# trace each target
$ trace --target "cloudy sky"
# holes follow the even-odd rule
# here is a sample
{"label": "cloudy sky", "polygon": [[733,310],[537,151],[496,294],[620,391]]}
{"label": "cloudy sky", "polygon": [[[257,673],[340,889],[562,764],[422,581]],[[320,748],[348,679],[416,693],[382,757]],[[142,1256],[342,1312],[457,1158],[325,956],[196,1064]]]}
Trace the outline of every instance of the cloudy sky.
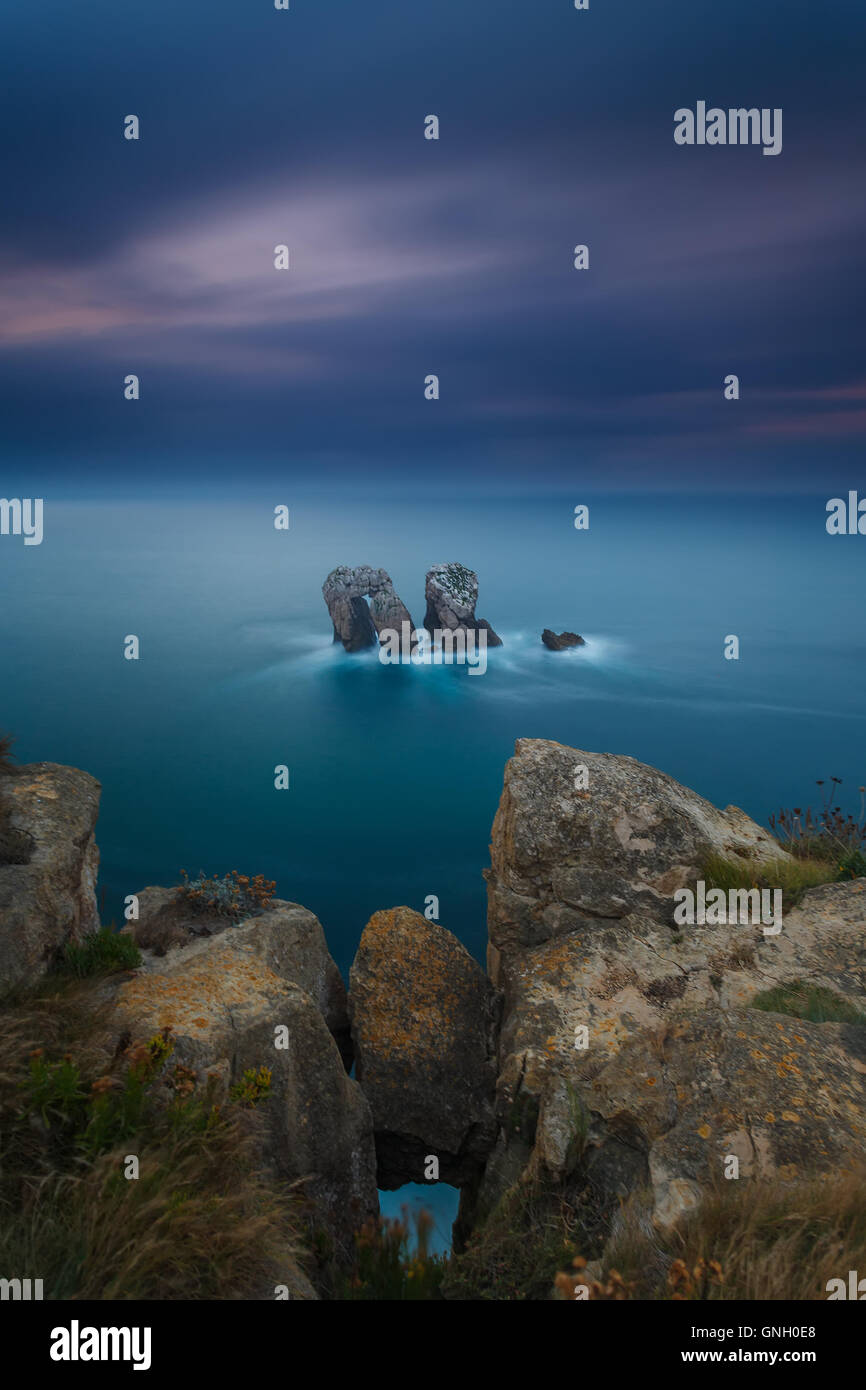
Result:
{"label": "cloudy sky", "polygon": [[[449,484],[506,491],[556,489],[576,476],[599,487],[817,489],[856,487],[866,409],[863,306],[866,13],[861,0],[592,0],[586,13],[564,0],[296,0],[282,13],[268,0],[6,1],[0,21],[0,109],[5,139],[0,241],[0,387],[6,496],[56,484],[147,492],[205,480],[228,487],[277,476],[320,487],[359,479],[408,492]],[[783,152],[773,159],[754,147],[678,147],[673,139],[675,109],[711,105],[783,108]],[[123,377],[140,375],[142,400],[123,401]],[[142,122],[139,142],[123,139],[123,118],[133,112]],[[574,244],[590,245],[590,270],[573,270]],[[292,270],[273,269],[276,244],[291,247]],[[441,400],[424,401],[426,374],[440,375]],[[739,374],[741,401],[724,401],[723,380]],[[423,139],[424,117],[437,114],[440,141]]]}

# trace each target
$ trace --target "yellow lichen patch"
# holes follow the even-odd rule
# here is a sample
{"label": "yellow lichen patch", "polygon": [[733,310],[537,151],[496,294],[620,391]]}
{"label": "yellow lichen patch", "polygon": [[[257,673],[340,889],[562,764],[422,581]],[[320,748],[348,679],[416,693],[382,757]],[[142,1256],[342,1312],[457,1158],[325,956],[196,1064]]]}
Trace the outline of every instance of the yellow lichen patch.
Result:
{"label": "yellow lichen patch", "polygon": [[786,1110],[782,1112],[782,1119],[792,1123],[799,1123],[799,1118],[797,1114],[790,1110]]}
{"label": "yellow lichen patch", "polygon": [[698,1127],[696,1132],[701,1138],[705,1140],[709,1139],[711,1132],[710,1126],[705,1123]]}
{"label": "yellow lichen patch", "polygon": [[231,1008],[241,1002],[269,1000],[286,992],[286,984],[259,961],[242,957],[232,946],[215,945],[207,958],[200,961],[181,961],[177,975],[148,973],[136,975],[122,986],[118,993],[118,1006],[140,1025],[145,1026],[148,1019],[158,1022],[159,1027],[171,1026],[177,1035],[192,1030],[200,1032],[212,1026],[224,1024]]}
{"label": "yellow lichen patch", "polygon": [[775,1115],[771,1110],[764,1115],[765,1122],[773,1124],[777,1121]]}

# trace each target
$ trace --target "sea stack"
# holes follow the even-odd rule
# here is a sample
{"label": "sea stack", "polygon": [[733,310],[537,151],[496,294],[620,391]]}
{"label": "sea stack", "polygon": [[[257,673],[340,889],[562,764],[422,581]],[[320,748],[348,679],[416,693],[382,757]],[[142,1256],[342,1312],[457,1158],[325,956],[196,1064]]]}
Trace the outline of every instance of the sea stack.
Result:
{"label": "sea stack", "polygon": [[475,610],[478,594],[478,580],[475,572],[458,563],[448,563],[434,566],[427,573],[425,591],[427,607],[423,626],[432,633],[435,629],[478,633],[482,631],[486,632],[486,646],[493,647],[502,645],[501,639],[486,620],[476,618]]}
{"label": "sea stack", "polygon": [[333,625],[335,642],[342,642],[345,650],[353,652],[376,646],[384,629],[393,629],[401,633],[403,621],[408,622],[411,632],[412,621],[408,610],[396,593],[391,579],[386,571],[368,566],[338,566],[326,577],[322,591]]}

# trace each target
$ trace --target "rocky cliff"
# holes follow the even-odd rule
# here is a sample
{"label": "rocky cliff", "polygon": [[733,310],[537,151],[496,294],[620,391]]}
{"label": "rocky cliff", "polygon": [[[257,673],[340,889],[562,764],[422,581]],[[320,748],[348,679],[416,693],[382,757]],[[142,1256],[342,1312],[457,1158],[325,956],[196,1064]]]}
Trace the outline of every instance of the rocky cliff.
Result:
{"label": "rocky cliff", "polygon": [[730,1155],[738,1158],[741,1178],[768,1177],[783,1181],[835,1172],[862,1159],[866,1137],[866,1035],[861,1027],[810,1023],[753,1008],[756,994],[800,980],[831,991],[856,1014],[866,1012],[866,880],[812,888],[775,935],[757,925],[675,926],[671,911],[673,891],[695,879],[710,854],[772,865],[786,858],[772,837],[735,807],[720,811],[671,778],[630,758],[588,752],[544,741],[520,740],[508,767],[493,829],[489,881],[489,974],[505,995],[496,1084],[499,1135],[482,1183],[481,1207],[489,1210],[519,1174],[563,1178],[578,1166],[599,1190],[618,1199],[646,1189],[652,1221],[668,1228],[715,1182]]}
{"label": "rocky cliff", "polygon": [[[735,807],[718,809],[668,776],[629,757],[589,752],[542,740],[520,740],[510,761],[492,830],[486,975],[453,934],[405,906],[375,913],[362,933],[347,994],[317,918],[300,904],[273,899],[242,921],[191,905],[183,890],[151,887],[138,893],[139,918],[123,929],[143,951],[143,963],[100,990],[107,1054],[168,1029],[176,1062],[223,1095],[262,1065],[271,1072],[262,1163],[280,1179],[302,1184],[314,1232],[325,1232],[338,1260],[349,1260],[356,1228],[378,1210],[377,1188],[439,1179],[463,1189],[456,1248],[478,1245],[489,1223],[543,1187],[584,1213],[588,1201],[602,1240],[623,1200],[637,1203],[649,1228],[666,1233],[701,1204],[733,1161],[741,1184],[767,1178],[779,1187],[857,1169],[866,1148],[866,879],[811,888],[772,932],[753,921],[678,926],[672,895],[697,881],[712,854],[772,880],[790,862],[772,837]],[[0,864],[0,966],[4,988],[37,983],[65,942],[84,940],[95,927],[97,783],[73,769],[38,763],[5,780],[7,862]],[[812,1022],[755,1002],[760,994],[774,1000],[805,984],[835,1002],[836,1022]]]}
{"label": "rocky cliff", "polygon": [[95,892],[99,857],[94,835],[101,787],[93,777],[77,769],[48,763],[34,763],[0,775],[0,799],[3,811],[4,834],[0,850],[0,994],[16,985],[30,983],[48,970],[68,941],[80,941],[99,926]]}

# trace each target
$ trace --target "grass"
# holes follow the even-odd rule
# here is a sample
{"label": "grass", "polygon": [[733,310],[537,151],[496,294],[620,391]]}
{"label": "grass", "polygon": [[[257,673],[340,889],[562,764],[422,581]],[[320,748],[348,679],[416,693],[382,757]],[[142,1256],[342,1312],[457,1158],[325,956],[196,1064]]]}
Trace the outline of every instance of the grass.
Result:
{"label": "grass", "polygon": [[556,1285],[559,1298],[573,1298],[576,1280],[590,1285],[590,1298],[825,1301],[829,1281],[866,1267],[866,1170],[781,1188],[777,1182],[729,1182],[712,1193],[678,1230],[664,1237],[654,1230],[646,1217],[645,1197],[633,1198],[623,1209],[616,1234],[605,1253],[605,1272],[594,1282],[584,1274],[585,1261],[558,1275]]}
{"label": "grass", "polygon": [[866,1025],[866,1016],[852,1004],[830,989],[798,980],[759,993],[751,1001],[751,1007],[773,1013],[780,1013],[816,1023],[836,1022]]}
{"label": "grass", "polygon": [[117,934],[111,927],[104,927],[83,939],[82,943],[68,942],[55,968],[58,973],[83,978],[138,968],[141,964],[141,954],[131,938]]}
{"label": "grass", "polygon": [[506,1192],[484,1222],[476,1228],[462,1253],[452,1255],[442,1286],[445,1298],[478,1301],[534,1301],[551,1299],[556,1272],[573,1259],[592,1236],[579,1195],[552,1181],[518,1182]]}
{"label": "grass", "polygon": [[815,859],[782,859],[767,861],[728,858],[714,854],[703,859],[697,876],[705,882],[707,890],[720,889],[727,893],[731,890],[768,889],[781,889],[783,909],[788,911],[799,903],[809,888],[836,881],[841,877],[839,862]]}
{"label": "grass", "polygon": [[[216,1100],[212,1085],[199,1086],[194,1073],[173,1061],[171,1038],[163,1033],[139,1044],[123,1039],[117,1048],[98,982],[71,976],[50,979],[0,1012],[0,1268],[43,1280],[48,1299],[271,1299],[278,1284],[296,1287],[302,1267],[301,1222],[294,1195],[257,1170],[264,1138],[262,1115],[249,1096],[243,1105]],[[138,1158],[138,1177],[130,1176],[130,1155]]]}

